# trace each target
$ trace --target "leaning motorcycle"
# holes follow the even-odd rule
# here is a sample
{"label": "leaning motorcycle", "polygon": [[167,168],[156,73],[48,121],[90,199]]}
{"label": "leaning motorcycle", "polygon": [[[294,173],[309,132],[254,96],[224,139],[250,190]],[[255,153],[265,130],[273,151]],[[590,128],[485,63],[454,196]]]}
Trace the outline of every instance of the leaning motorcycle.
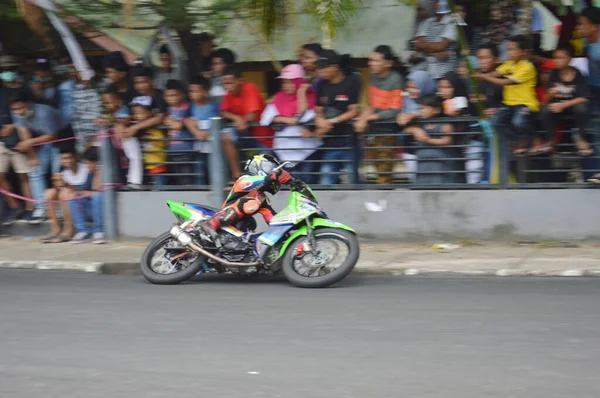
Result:
{"label": "leaning motorcycle", "polygon": [[206,246],[196,225],[215,214],[218,210],[207,206],[190,203],[167,201],[167,205],[179,221],[170,231],[162,234],[152,241],[143,254],[141,261],[141,272],[147,280],[155,284],[178,284],[200,274],[209,273],[248,275],[266,274],[273,275],[282,271],[289,282],[296,286],[306,288],[317,288],[326,287],[338,282],[351,273],[359,258],[359,244],[354,230],[344,224],[330,220],[320,206],[312,189],[302,181],[295,179],[290,185],[290,193],[288,206],[272,218],[266,231],[256,234],[257,224],[254,218],[248,217],[231,226],[218,230],[218,244],[210,247]]}

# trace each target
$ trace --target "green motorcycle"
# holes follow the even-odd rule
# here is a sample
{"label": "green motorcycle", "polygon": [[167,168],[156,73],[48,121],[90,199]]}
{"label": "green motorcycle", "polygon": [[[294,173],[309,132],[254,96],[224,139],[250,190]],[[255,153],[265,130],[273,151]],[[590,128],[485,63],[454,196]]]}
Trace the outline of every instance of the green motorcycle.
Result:
{"label": "green motorcycle", "polygon": [[212,247],[205,246],[196,225],[215,214],[219,210],[207,206],[190,203],[167,201],[168,206],[178,220],[178,224],[152,241],[143,254],[141,261],[141,272],[147,280],[155,284],[175,284],[183,282],[199,274],[210,273],[249,275],[263,274],[272,275],[282,271],[289,282],[298,287],[311,288],[326,287],[338,282],[351,273],[359,258],[359,244],[354,230],[346,225],[330,220],[319,205],[312,189],[302,181],[295,179],[290,185],[289,205],[272,219],[267,230],[256,234],[257,224],[253,217],[243,219],[235,225],[223,228],[218,231],[219,244]]}

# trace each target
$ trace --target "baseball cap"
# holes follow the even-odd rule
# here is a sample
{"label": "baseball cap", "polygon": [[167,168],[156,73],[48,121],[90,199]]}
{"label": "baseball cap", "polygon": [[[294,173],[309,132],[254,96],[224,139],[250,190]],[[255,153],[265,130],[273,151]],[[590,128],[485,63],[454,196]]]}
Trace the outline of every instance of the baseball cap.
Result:
{"label": "baseball cap", "polygon": [[152,109],[152,105],[153,99],[151,96],[138,96],[133,98],[129,105],[130,107],[139,106],[143,107],[146,109],[150,110]]}
{"label": "baseball cap", "polygon": [[281,70],[281,74],[276,78],[281,79],[285,79],[292,80],[300,78],[304,78],[305,74],[304,70],[300,64],[291,64],[286,66]]}
{"label": "baseball cap", "polygon": [[316,63],[319,68],[324,68],[333,65],[338,65],[339,63],[339,55],[333,50],[324,50],[321,54],[320,58],[319,59]]}

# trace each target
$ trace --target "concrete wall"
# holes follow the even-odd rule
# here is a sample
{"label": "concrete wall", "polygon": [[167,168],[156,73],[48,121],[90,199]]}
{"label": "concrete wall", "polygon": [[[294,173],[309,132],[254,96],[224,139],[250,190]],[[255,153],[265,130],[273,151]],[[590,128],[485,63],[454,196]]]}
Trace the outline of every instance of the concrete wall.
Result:
{"label": "concrete wall", "polygon": [[[470,239],[489,240],[533,239],[546,240],[600,238],[600,209],[597,190],[537,190],[415,191],[399,190],[395,191],[338,191],[317,192],[321,205],[332,219],[353,226],[362,238],[409,241]],[[119,234],[128,237],[153,237],[167,230],[175,220],[165,203],[167,199],[209,204],[214,204],[213,198],[207,192],[124,192],[118,194],[118,216]],[[274,208],[280,210],[286,205],[287,193],[282,191],[273,201]]]}

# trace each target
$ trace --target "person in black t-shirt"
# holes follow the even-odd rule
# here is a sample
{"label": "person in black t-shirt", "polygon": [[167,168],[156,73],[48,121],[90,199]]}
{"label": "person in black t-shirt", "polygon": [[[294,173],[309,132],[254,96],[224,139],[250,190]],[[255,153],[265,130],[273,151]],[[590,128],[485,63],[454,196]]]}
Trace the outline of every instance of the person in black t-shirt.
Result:
{"label": "person in black t-shirt", "polygon": [[339,170],[344,166],[348,172],[357,165],[352,161],[356,152],[356,148],[353,129],[351,125],[344,123],[356,118],[359,114],[360,79],[349,70],[349,56],[339,56],[334,50],[327,50],[322,53],[320,58],[317,62],[323,81],[319,86],[317,93],[316,122],[316,135],[324,140],[323,164],[320,171],[321,175],[320,184],[327,185],[339,184]]}
{"label": "person in black t-shirt", "polygon": [[562,45],[555,50],[553,56],[556,67],[551,73],[548,84],[548,105],[544,106],[541,116],[547,134],[546,139],[551,142],[556,134],[556,124],[567,117],[573,117],[577,132],[572,133],[579,154],[583,156],[590,156],[593,152],[586,138],[586,132],[587,122],[590,116],[589,104],[588,104],[591,93],[586,81],[579,70],[569,65],[572,59],[573,51],[570,45]]}
{"label": "person in black t-shirt", "polygon": [[[491,83],[486,81],[478,81],[480,96],[479,100],[483,103],[485,115],[489,118],[493,116],[498,108],[502,107],[503,93],[503,87]],[[490,73],[496,70],[499,64],[499,52],[497,46],[490,42],[482,44],[478,49],[476,53],[478,61],[478,68],[481,73]],[[479,101],[473,94],[471,97],[471,102],[475,103]]]}

